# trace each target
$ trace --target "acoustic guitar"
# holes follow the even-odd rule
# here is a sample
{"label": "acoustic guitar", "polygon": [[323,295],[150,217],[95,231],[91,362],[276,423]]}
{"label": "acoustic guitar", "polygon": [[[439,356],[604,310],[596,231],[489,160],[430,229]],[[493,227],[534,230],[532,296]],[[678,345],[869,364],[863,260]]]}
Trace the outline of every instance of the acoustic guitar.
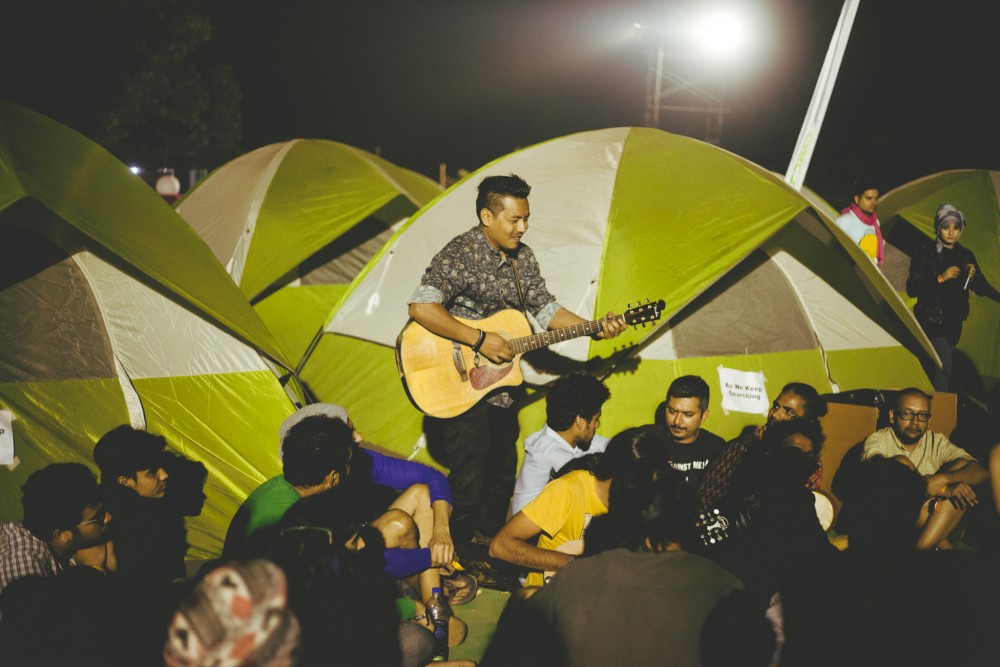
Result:
{"label": "acoustic guitar", "polygon": [[[506,338],[515,357],[511,362],[495,364],[469,347],[431,333],[413,320],[408,321],[397,338],[396,347],[397,367],[406,392],[416,408],[433,417],[448,418],[462,414],[474,406],[487,394],[499,388],[520,385],[523,379],[518,361],[524,353],[559,342],[602,332],[601,319],[532,335],[529,323],[521,311],[506,309],[480,320],[456,319],[475,328],[497,333]],[[658,320],[665,305],[663,300],[631,307],[616,319],[627,325],[636,327]]]}

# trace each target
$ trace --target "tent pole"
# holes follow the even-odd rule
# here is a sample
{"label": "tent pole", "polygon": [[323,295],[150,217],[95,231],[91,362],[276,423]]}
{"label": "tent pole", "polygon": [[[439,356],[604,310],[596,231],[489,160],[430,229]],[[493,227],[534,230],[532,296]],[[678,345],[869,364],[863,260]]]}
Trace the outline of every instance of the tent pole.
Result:
{"label": "tent pole", "polygon": [[797,191],[801,191],[834,86],[860,0],[846,0],[830,44],[787,171],[784,180]]}

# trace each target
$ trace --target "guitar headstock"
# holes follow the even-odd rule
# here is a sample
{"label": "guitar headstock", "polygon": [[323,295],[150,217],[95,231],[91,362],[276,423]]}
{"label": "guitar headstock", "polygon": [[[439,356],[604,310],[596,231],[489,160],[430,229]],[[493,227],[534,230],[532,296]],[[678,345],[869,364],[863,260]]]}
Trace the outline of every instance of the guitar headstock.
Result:
{"label": "guitar headstock", "polygon": [[703,544],[707,546],[717,544],[727,540],[730,536],[729,532],[730,524],[729,519],[718,510],[713,508],[700,513],[694,522],[694,526],[697,533]]}
{"label": "guitar headstock", "polygon": [[644,326],[649,323],[659,320],[666,303],[662,299],[651,303],[648,299],[643,303],[633,306],[629,303],[629,307],[622,316],[627,325],[638,327],[640,324]]}

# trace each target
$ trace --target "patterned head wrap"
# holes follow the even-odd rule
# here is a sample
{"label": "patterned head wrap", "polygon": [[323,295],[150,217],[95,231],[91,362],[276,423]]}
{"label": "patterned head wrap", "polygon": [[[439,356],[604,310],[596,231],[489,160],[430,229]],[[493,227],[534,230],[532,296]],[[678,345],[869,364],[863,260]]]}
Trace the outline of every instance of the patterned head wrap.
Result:
{"label": "patterned head wrap", "polygon": [[247,666],[290,667],[295,664],[300,638],[299,623],[287,605],[287,582],[284,574],[276,565],[264,560],[229,563],[208,574],[181,602],[171,622],[164,651],[165,664],[169,667],[228,667]]}

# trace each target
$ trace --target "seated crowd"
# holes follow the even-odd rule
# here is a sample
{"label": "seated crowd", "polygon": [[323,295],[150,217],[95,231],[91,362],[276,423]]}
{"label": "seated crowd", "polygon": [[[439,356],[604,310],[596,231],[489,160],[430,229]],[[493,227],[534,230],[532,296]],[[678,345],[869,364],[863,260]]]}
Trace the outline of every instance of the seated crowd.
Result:
{"label": "seated crowd", "polygon": [[[809,384],[789,383],[778,393],[763,425],[749,426],[729,442],[703,428],[709,416],[710,388],[700,376],[675,378],[652,422],[605,437],[597,434],[609,389],[592,375],[577,372],[558,379],[548,390],[545,427],[527,437],[507,522],[490,539],[485,566],[521,577],[482,660],[483,665],[996,665],[988,631],[1000,618],[994,599],[1000,588],[994,563],[1000,492],[988,485],[1000,466],[997,432],[986,464],[930,428],[932,398],[918,389],[903,389],[888,411],[889,424],[859,444],[857,460],[836,472],[842,511],[833,538],[816,514],[827,403]],[[56,463],[33,473],[23,487],[23,521],[0,525],[0,655],[17,665],[421,665],[449,663],[433,618],[436,590],[453,609],[471,602],[490,580],[468,555],[473,545],[453,541],[450,523],[453,501],[448,479],[434,468],[381,453],[364,441],[343,407],[319,403],[298,410],[281,425],[276,446],[283,473],[263,483],[243,501],[225,535],[223,556],[187,579],[185,518],[201,513],[206,466],[168,452],[166,438],[125,425],[107,432],[92,448],[101,482],[81,463]],[[983,529],[979,551],[954,549],[964,527]],[[447,645],[461,644],[469,629],[456,614],[447,619]]]}

